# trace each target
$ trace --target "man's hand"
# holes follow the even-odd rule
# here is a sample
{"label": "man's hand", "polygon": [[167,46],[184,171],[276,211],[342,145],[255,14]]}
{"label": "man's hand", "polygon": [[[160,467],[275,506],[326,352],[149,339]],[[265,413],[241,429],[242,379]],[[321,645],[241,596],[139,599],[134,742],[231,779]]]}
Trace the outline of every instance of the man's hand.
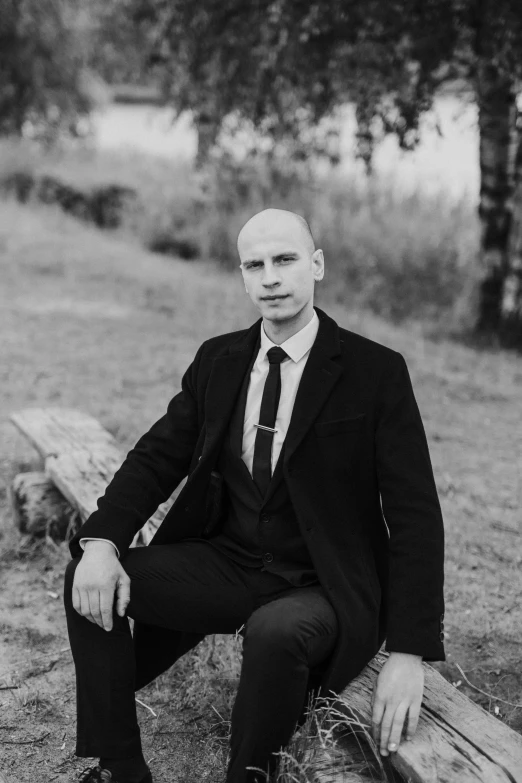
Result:
{"label": "man's hand", "polygon": [[381,753],[384,757],[397,750],[400,742],[404,723],[407,716],[407,740],[412,739],[417,727],[423,694],[424,680],[424,673],[421,656],[404,653],[391,652],[380,672],[375,685],[372,702],[372,733],[375,741],[379,744]]}
{"label": "man's hand", "polygon": [[107,631],[111,631],[113,624],[113,608],[115,592],[117,596],[117,614],[123,617],[130,598],[130,579],[119,562],[115,549],[110,543],[102,541],[88,541],[85,546],[85,550],[75,572],[72,594],[74,609],[80,614],[90,621],[97,624]]}

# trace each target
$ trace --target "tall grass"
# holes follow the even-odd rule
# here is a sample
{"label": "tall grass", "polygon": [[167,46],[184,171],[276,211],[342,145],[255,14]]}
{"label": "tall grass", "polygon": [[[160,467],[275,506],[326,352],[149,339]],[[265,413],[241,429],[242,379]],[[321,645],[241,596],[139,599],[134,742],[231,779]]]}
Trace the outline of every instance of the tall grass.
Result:
{"label": "tall grass", "polygon": [[[304,717],[285,748],[279,751],[277,765],[272,774],[257,768],[259,780],[268,783],[375,783],[389,783],[389,763],[384,764],[377,745],[368,726],[361,717],[338,698],[311,695],[305,710]],[[176,666],[179,684],[176,694],[180,708],[191,707],[207,716],[206,729],[210,742],[215,745],[224,768],[228,765],[231,723],[230,718],[240,676],[242,657],[242,640],[240,636],[220,635],[207,636],[190,655],[177,662]]]}
{"label": "tall grass", "polygon": [[334,697],[321,697],[309,702],[304,723],[294,734],[285,749],[279,752],[279,761],[273,777],[275,783],[370,783],[388,783],[390,778],[370,729],[354,711],[339,708],[339,700]]}
{"label": "tall grass", "polygon": [[466,197],[457,202],[443,194],[401,193],[393,181],[374,178],[356,181],[340,168],[332,168],[317,175],[307,163],[296,165],[255,156],[241,163],[225,153],[203,173],[194,172],[188,164],[135,153],[104,153],[88,148],[64,151],[44,156],[12,144],[0,144],[0,178],[18,166],[41,173],[51,173],[78,187],[105,184],[120,184],[136,188],[138,200],[124,216],[123,230],[138,238],[147,248],[189,259],[208,258],[229,269],[237,263],[236,237],[240,228],[253,213],[268,206],[286,208],[304,215],[311,225],[317,245],[325,251],[326,273],[322,297],[369,309],[395,322],[411,318],[439,322],[451,320],[463,313],[477,279],[478,224],[475,207]]}

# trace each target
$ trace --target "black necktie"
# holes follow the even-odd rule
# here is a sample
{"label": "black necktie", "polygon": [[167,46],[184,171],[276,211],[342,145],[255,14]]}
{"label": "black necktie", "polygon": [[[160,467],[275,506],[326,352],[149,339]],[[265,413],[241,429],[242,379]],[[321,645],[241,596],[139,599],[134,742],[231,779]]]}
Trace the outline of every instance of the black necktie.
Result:
{"label": "black necktie", "polygon": [[289,357],[281,347],[273,347],[267,353],[269,364],[269,372],[265,382],[261,403],[259,423],[255,440],[252,476],[263,497],[266,493],[271,479],[271,458],[275,424],[281,389],[280,363]]}

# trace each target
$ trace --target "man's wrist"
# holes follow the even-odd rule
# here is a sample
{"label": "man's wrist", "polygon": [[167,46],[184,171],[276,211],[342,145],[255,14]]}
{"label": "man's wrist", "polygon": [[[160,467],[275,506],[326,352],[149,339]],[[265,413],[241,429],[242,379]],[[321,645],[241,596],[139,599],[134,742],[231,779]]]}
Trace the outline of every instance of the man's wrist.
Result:
{"label": "man's wrist", "polygon": [[99,540],[88,540],[84,542],[84,551],[87,552],[112,553],[117,559],[117,554],[115,546],[111,542],[107,541]]}
{"label": "man's wrist", "polygon": [[422,656],[420,655],[403,652],[393,651],[389,651],[389,658],[402,658],[405,660],[417,661],[422,664]]}

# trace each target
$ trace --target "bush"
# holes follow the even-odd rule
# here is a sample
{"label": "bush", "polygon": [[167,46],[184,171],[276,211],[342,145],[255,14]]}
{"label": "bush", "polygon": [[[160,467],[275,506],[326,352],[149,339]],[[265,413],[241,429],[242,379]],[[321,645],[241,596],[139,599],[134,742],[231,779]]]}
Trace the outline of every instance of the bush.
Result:
{"label": "bush", "polygon": [[465,200],[454,202],[443,194],[431,195],[416,192],[400,197],[389,184],[370,182],[367,187],[348,185],[342,174],[331,181],[316,203],[317,208],[312,221],[317,227],[317,239],[332,270],[327,277],[327,287],[339,298],[348,298],[391,320],[400,321],[412,316],[422,318],[438,318],[451,311],[468,287],[478,253],[479,228],[475,208]]}

